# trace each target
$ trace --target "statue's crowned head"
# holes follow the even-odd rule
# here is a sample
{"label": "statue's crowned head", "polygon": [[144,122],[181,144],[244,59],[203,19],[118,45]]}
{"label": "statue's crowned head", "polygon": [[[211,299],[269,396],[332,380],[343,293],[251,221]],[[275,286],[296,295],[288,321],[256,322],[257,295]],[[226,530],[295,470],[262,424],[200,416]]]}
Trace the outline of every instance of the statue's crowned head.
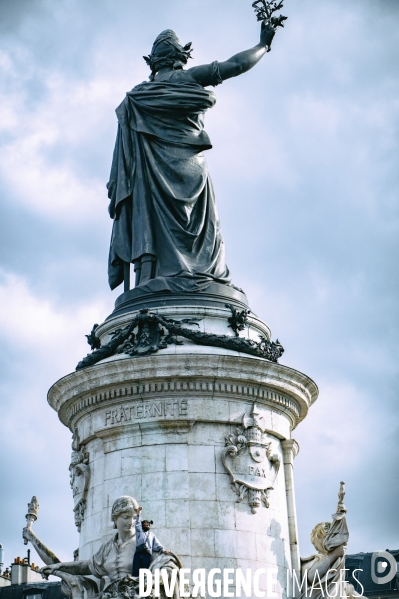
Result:
{"label": "statue's crowned head", "polygon": [[324,541],[329,530],[331,526],[331,522],[321,522],[314,527],[311,533],[310,539],[312,544],[319,553],[320,553],[326,556],[327,552],[324,546]]}
{"label": "statue's crowned head", "polygon": [[161,68],[168,67],[175,69],[181,69],[186,65],[189,58],[191,58],[191,42],[183,46],[180,43],[179,39],[173,30],[167,29],[159,34],[154,43],[152,48],[151,55],[143,57],[144,59],[151,69],[151,73],[150,80],[153,80],[155,75]]}
{"label": "statue's crowned head", "polygon": [[122,496],[114,501],[111,512],[111,519],[114,524],[114,528],[116,528],[116,521],[119,516],[123,513],[128,512],[132,512],[132,514],[136,513],[139,506],[137,501],[133,497],[127,496]]}

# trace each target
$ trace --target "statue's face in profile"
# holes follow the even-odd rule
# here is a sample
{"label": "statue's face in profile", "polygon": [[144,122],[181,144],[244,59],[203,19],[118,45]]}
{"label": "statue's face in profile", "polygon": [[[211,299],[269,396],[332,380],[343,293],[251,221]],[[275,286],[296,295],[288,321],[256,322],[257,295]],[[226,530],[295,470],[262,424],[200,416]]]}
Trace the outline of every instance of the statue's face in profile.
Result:
{"label": "statue's face in profile", "polygon": [[132,529],[134,520],[134,514],[132,510],[127,510],[118,515],[115,522],[117,530],[121,533],[124,532],[124,533],[128,532]]}

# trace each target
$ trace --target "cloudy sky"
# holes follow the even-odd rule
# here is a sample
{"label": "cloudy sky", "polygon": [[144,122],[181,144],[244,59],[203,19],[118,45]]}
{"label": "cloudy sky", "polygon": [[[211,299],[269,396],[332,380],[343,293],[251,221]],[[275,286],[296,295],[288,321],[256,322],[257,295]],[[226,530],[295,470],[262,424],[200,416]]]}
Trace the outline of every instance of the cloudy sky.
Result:
{"label": "cloudy sky", "polygon": [[[207,129],[215,148],[206,154],[216,191],[233,281],[246,291],[252,310],[269,324],[286,349],[281,362],[306,373],[320,385],[320,399],[294,434],[302,449],[296,461],[296,494],[302,556],[312,553],[309,536],[313,524],[329,518],[336,505],[339,481],[346,480],[351,553],[399,547],[398,352],[398,250],[399,2],[393,0],[286,0],[287,28],[279,31],[271,51],[254,70],[217,88],[218,104],[207,116]],[[28,500],[36,493],[41,506],[36,532],[62,559],[70,559],[78,544],[69,479],[70,435],[45,401],[48,387],[71,370],[88,351],[84,335],[111,312],[120,290],[108,291],[106,268],[111,222],[108,216],[106,188],[116,129],[115,109],[129,89],[149,76],[142,54],[148,54],[155,36],[166,27],[175,29],[183,42],[193,41],[195,64],[223,59],[258,42],[258,28],[250,0],[0,0],[0,194],[1,198],[0,333],[1,372],[0,387],[1,490],[0,499],[0,542],[4,545],[7,563],[26,550],[20,537]]]}

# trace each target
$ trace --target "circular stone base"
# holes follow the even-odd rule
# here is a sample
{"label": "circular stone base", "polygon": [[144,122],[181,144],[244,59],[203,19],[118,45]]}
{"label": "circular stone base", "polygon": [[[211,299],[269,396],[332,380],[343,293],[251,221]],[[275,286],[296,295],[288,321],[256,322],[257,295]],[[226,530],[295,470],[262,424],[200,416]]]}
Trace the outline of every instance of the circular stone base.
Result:
{"label": "circular stone base", "polygon": [[130,312],[146,308],[151,309],[157,307],[197,306],[223,308],[226,303],[230,303],[238,310],[248,309],[248,301],[245,294],[236,288],[231,286],[213,283],[205,291],[199,292],[187,292],[187,293],[167,291],[161,291],[157,293],[149,293],[141,289],[140,286],[124,293],[118,297],[115,303],[115,309],[108,319]]}

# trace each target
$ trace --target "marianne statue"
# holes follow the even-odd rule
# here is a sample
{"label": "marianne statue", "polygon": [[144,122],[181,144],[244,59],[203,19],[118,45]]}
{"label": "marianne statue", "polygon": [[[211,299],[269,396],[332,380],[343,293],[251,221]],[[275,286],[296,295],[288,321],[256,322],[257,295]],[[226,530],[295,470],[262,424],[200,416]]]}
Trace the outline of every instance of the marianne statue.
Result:
{"label": "marianne statue", "polygon": [[[80,560],[77,553],[74,562],[61,562],[54,553],[49,550],[35,534],[29,524],[23,530],[23,537],[26,542],[30,541],[45,564],[41,571],[44,578],[53,575],[61,578],[63,594],[74,599],[140,599],[139,590],[139,566],[135,572],[136,553],[141,548],[137,546],[137,533],[144,530],[144,520],[139,526],[141,508],[133,497],[123,496],[115,500],[112,507],[111,516],[116,534],[102,544],[90,559]],[[168,596],[165,589],[165,578],[172,587],[173,573],[177,582],[173,590],[173,599],[179,599],[179,578],[182,565],[179,558],[169,551],[165,551],[159,541],[151,550],[144,566],[151,571],[164,570],[165,574],[157,596],[161,599],[167,599]],[[151,540],[151,533],[144,535],[146,546]],[[142,532],[139,541],[143,536]]]}
{"label": "marianne statue", "polygon": [[230,273],[226,264],[224,243],[220,227],[214,192],[203,153],[212,147],[210,139],[204,129],[203,121],[204,113],[216,103],[215,93],[207,88],[244,73],[254,67],[270,48],[276,29],[272,22],[264,20],[261,26],[260,42],[252,48],[235,55],[226,61],[184,69],[191,54],[191,44],[182,46],[173,30],[165,30],[156,38],[150,55],[145,59],[151,70],[150,80],[134,87],[117,109],[118,130],[110,177],[107,187],[110,200],[109,211],[113,224],[109,258],[109,283],[112,290],[125,281],[125,290],[129,289],[130,263],[134,264],[135,284],[145,292],[170,291],[183,292],[204,290],[213,282],[230,285]]}

